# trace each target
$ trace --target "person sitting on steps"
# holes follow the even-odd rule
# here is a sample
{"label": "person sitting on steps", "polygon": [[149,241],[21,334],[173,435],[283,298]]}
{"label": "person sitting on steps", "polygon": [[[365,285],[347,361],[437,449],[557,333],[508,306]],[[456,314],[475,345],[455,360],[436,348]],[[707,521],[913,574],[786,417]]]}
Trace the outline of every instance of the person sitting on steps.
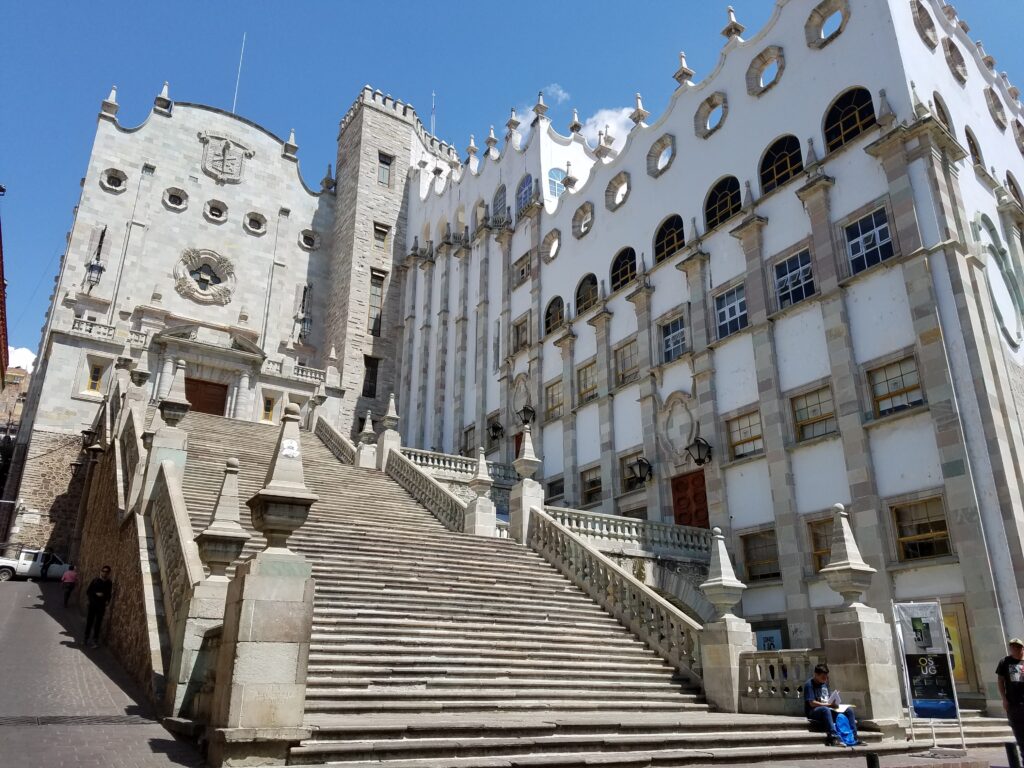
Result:
{"label": "person sitting on steps", "polygon": [[[819,664],[815,666],[813,676],[806,681],[803,687],[805,716],[812,722],[825,725],[828,731],[826,744],[830,746],[843,745],[837,734],[835,719],[840,707],[839,703],[830,703],[832,692],[829,686],[829,671],[827,665]],[[847,718],[856,740],[856,745],[864,745],[857,735],[857,726],[855,714],[853,708],[845,708],[842,714]]]}

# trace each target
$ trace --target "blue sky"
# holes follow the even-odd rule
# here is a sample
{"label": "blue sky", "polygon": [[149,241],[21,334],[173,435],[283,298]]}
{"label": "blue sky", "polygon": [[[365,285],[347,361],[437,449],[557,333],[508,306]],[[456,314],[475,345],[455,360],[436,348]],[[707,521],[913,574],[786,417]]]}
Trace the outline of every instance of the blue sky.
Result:
{"label": "blue sky", "polygon": [[[303,174],[314,186],[334,157],[337,123],[365,82],[414,105],[429,126],[431,91],[437,92],[436,132],[463,152],[472,132],[480,142],[493,122],[500,133],[510,107],[532,105],[538,90],[546,87],[553,120],[563,131],[575,106],[584,120],[602,110],[631,106],[633,94],[640,90],[647,108],[657,117],[668,101],[681,49],[700,78],[713,67],[721,49],[726,3],[718,0],[636,0],[632,3],[521,1],[512,4],[399,1],[192,2],[9,2],[0,5],[0,181],[8,190],[0,205],[3,220],[9,333],[12,346],[36,349],[49,296],[92,143],[99,106],[112,84],[117,84],[122,125],[142,123],[164,79],[170,81],[170,97],[230,109],[243,30],[248,34],[237,111],[281,136],[295,128]],[[957,4],[972,31],[1012,79],[1024,88],[1024,49],[1014,37],[1024,26],[1023,0],[962,0]],[[733,0],[739,18],[751,37],[771,15],[772,0]]]}

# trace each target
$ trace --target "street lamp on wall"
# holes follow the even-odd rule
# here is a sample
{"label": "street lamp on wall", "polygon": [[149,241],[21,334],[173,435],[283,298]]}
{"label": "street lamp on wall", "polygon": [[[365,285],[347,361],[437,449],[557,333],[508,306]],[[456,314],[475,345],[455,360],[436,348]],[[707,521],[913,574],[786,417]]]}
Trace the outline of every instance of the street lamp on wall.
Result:
{"label": "street lamp on wall", "polygon": [[640,455],[626,465],[638,483],[645,483],[653,476],[653,469],[652,465],[644,456]]}
{"label": "street lamp on wall", "polygon": [[706,440],[698,436],[686,449],[687,453],[697,466],[703,466],[711,461],[713,452],[712,447]]}
{"label": "street lamp on wall", "polygon": [[96,432],[92,427],[81,430],[82,440],[82,446],[83,450],[88,448],[95,440]]}
{"label": "street lamp on wall", "polygon": [[534,420],[536,413],[534,409],[527,403],[517,414],[521,420],[522,424],[525,425],[529,424]]}
{"label": "street lamp on wall", "polygon": [[487,428],[488,434],[492,441],[496,441],[503,437],[505,432],[503,427],[499,422],[495,421],[490,423]]}

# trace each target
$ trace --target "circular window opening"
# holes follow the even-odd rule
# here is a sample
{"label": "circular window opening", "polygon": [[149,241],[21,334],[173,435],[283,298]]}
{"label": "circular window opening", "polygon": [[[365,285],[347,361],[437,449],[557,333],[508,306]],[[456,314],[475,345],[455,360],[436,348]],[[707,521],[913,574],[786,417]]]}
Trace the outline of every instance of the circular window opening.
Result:
{"label": "circular window opening", "polygon": [[556,257],[560,246],[560,237],[555,237],[549,245],[548,258],[552,259]]}
{"label": "circular window opening", "polygon": [[827,17],[823,23],[821,29],[821,35],[822,39],[828,39],[837,34],[841,30],[843,22],[843,11],[837,10]]}
{"label": "circular window opening", "polygon": [[613,202],[614,200],[615,205],[620,205],[625,199],[628,193],[629,189],[628,183],[621,183],[614,192]]}
{"label": "circular window opening", "polygon": [[199,267],[191,271],[190,275],[195,282],[200,291],[204,293],[208,292],[211,288],[222,283],[221,277],[217,274],[209,264],[204,264]]}
{"label": "circular window opening", "polygon": [[220,207],[216,205],[211,205],[209,208],[209,213],[212,218],[218,219],[222,219],[224,216],[224,210]]}
{"label": "circular window opening", "polygon": [[180,195],[174,193],[168,194],[168,201],[171,205],[179,207],[183,205],[184,201]]}
{"label": "circular window opening", "polygon": [[711,110],[706,123],[706,127],[708,131],[713,131],[720,127],[724,118],[724,109],[722,105],[718,105]]}
{"label": "circular window opening", "polygon": [[315,244],[315,238],[310,234],[302,234],[302,240],[303,244],[308,248],[313,248]]}
{"label": "circular window opening", "polygon": [[103,172],[99,179],[99,183],[101,187],[110,192],[121,193],[126,189],[127,176],[123,171],[113,168],[109,168]]}
{"label": "circular window opening", "polygon": [[779,65],[779,61],[776,59],[769,62],[761,71],[759,84],[763,89],[775,83],[779,76],[780,69]]}
{"label": "circular window opening", "polygon": [[113,188],[119,188],[122,186],[123,182],[121,178],[113,174],[108,174],[106,178],[107,185]]}
{"label": "circular window opening", "polygon": [[673,146],[666,146],[658,156],[656,163],[656,168],[659,172],[665,170],[671,162],[673,155]]}
{"label": "circular window opening", "polygon": [[259,219],[251,216],[248,220],[249,227],[254,230],[259,231],[263,229],[263,223]]}

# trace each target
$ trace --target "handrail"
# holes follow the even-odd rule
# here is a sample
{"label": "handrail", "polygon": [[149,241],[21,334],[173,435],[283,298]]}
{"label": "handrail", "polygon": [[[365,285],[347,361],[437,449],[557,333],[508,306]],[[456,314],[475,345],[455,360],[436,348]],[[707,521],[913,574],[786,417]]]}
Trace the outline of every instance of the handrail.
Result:
{"label": "handrail", "polygon": [[700,625],[668,602],[543,510],[535,507],[531,509],[528,544],[580,588],[655,652],[693,682],[701,682]]}
{"label": "handrail", "polygon": [[639,549],[660,553],[670,552],[684,554],[691,558],[709,561],[713,539],[710,529],[647,521],[621,516],[560,507],[546,506],[546,511],[563,526],[574,533],[599,542],[618,542],[632,545]]}
{"label": "handrail", "polygon": [[351,464],[355,463],[356,448],[352,441],[342,434],[321,416],[318,416],[314,429],[314,433],[335,456],[344,463]]}
{"label": "handrail", "polygon": [[462,532],[464,528],[466,506],[462,501],[420,468],[400,451],[390,450],[384,471],[436,517],[451,531]]}

